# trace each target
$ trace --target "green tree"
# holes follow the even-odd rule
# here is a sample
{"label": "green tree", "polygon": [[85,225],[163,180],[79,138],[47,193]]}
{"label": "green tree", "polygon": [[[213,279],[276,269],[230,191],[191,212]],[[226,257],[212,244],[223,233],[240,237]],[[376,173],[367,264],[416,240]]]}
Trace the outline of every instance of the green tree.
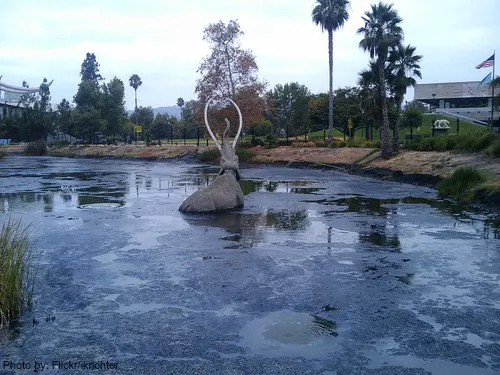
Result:
{"label": "green tree", "polygon": [[397,112],[397,118],[394,126],[393,139],[393,152],[398,153],[399,151],[399,134],[401,107],[408,87],[414,87],[417,81],[412,77],[415,76],[421,79],[422,75],[420,71],[420,67],[419,63],[422,58],[422,55],[415,55],[416,48],[410,45],[406,46],[400,45],[397,48],[392,50],[389,56],[389,67],[392,71],[394,78],[394,94]]}
{"label": "green tree", "polygon": [[[130,116],[130,118],[132,122],[142,125],[145,128],[150,129],[153,124],[155,116],[154,112],[151,106],[145,107],[140,106],[135,112],[133,112]],[[144,128],[143,131],[145,130]]]}
{"label": "green tree", "polygon": [[69,101],[65,99],[61,99],[63,100],[57,105],[56,115],[56,119],[57,129],[62,132],[66,134],[73,135],[72,109]]}
{"label": "green tree", "polygon": [[75,137],[83,139],[90,143],[95,143],[97,140],[96,134],[105,130],[105,124],[101,117],[101,113],[97,108],[90,106],[77,106],[72,113],[72,126]]}
{"label": "green tree", "polygon": [[329,93],[319,93],[321,94],[311,95],[308,106],[308,112],[309,120],[311,124],[311,131],[325,130],[325,126],[329,125],[328,124],[329,118]]}
{"label": "green tree", "polygon": [[296,82],[292,82],[284,85],[277,84],[272,91],[267,94],[271,102],[271,117],[275,126],[285,133],[286,137],[296,135],[302,132],[306,133],[308,122],[308,103],[311,93],[307,87]]}
{"label": "green tree", "polygon": [[[378,64],[375,60],[371,60],[367,69],[364,70],[359,73],[359,78],[358,83],[361,87],[360,96],[360,105],[364,108],[367,113],[368,122],[380,129],[383,121],[382,104],[381,95],[380,97]],[[385,81],[385,85],[388,91],[390,92],[394,86],[394,77],[391,70],[386,66],[384,75]],[[391,108],[390,105],[388,111]]]}
{"label": "green tree", "polygon": [[102,117],[106,122],[106,135],[115,137],[123,132],[123,127],[126,116],[126,114],[124,106],[125,102],[124,98],[125,94],[124,83],[115,76],[109,83],[102,86],[103,94],[102,93],[101,112]]}
{"label": "green tree", "polygon": [[389,119],[387,106],[386,87],[386,79],[385,74],[386,68],[386,64],[390,51],[396,48],[400,45],[403,38],[403,31],[400,25],[402,21],[396,10],[392,9],[392,5],[388,5],[381,3],[371,5],[371,11],[367,11],[362,19],[365,23],[364,26],[358,29],[356,33],[364,35],[359,44],[360,48],[369,52],[370,58],[375,59],[378,69],[378,88],[381,105],[382,114],[381,135],[382,158],[389,158],[392,154],[392,150],[389,131]]}
{"label": "green tree", "polygon": [[153,136],[158,140],[158,144],[161,145],[161,139],[165,138],[168,134],[167,131],[169,128],[171,122],[170,120],[170,116],[167,114],[162,114],[158,113],[155,117],[152,125],[150,130]]}
{"label": "green tree", "polygon": [[96,57],[94,53],[86,53],[86,57],[82,63],[81,68],[80,74],[82,82],[84,81],[88,81],[98,85],[103,79],[99,72],[99,68],[100,64],[97,62]]}
{"label": "green tree", "polygon": [[142,81],[138,74],[134,74],[130,76],[129,81],[129,85],[134,89],[135,97],[135,110],[137,110],[137,89],[142,85]]}
{"label": "green tree", "polygon": [[314,8],[312,12],[312,18],[314,23],[321,26],[322,31],[326,30],[328,33],[328,44],[329,66],[329,137],[333,137],[333,111],[334,107],[333,100],[333,32],[341,28],[348,19],[349,15],[348,8],[350,4],[349,0],[317,0]]}
{"label": "green tree", "polygon": [[410,128],[410,132],[411,138],[413,135],[413,129],[421,126],[423,119],[423,113],[421,109],[416,107],[411,106],[405,110],[402,117],[402,123],[403,127],[408,128]]}

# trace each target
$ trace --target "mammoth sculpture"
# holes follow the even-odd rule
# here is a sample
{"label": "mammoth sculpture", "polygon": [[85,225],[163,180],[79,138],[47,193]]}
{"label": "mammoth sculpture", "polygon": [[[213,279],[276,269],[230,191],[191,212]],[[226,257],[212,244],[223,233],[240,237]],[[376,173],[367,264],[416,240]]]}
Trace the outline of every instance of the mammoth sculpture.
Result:
{"label": "mammoth sculpture", "polygon": [[433,125],[434,128],[441,129],[448,129],[450,128],[449,123],[449,121],[445,119],[439,119],[441,120],[436,120]]}
{"label": "mammoth sculpture", "polygon": [[239,161],[235,151],[236,144],[242,129],[242,116],[239,108],[234,101],[228,98],[229,102],[233,104],[236,108],[239,116],[239,129],[231,145],[229,139],[230,121],[225,118],[226,128],[223,134],[223,147],[219,144],[210,127],[208,121],[207,111],[212,98],[210,98],[205,107],[204,118],[208,132],[214,141],[221,154],[219,175],[206,187],[198,190],[189,196],[181,205],[179,209],[181,212],[192,213],[203,213],[224,211],[242,207],[244,204],[243,193],[238,182],[241,177],[239,171]]}

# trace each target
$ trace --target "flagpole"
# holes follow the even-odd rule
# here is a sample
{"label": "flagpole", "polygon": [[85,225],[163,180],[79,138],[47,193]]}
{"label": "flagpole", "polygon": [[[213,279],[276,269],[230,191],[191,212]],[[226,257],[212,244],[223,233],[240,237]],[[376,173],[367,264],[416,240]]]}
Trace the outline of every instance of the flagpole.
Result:
{"label": "flagpole", "polygon": [[493,64],[492,83],[492,95],[491,114],[491,125],[490,131],[493,131],[494,105],[494,99],[495,101],[494,93],[494,89],[495,83],[494,85],[495,75],[495,54],[496,52],[494,50],[493,59]]}

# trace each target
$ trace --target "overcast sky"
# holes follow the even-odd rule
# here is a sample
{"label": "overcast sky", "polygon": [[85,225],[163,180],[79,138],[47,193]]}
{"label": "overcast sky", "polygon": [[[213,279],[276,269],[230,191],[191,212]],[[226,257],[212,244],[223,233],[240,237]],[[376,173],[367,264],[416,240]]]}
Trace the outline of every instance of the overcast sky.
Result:
{"label": "overcast sky", "polygon": [[[19,85],[24,79],[32,86],[38,86],[44,77],[54,81],[51,90],[53,103],[59,103],[63,97],[72,100],[77,88],[81,64],[87,52],[94,52],[101,67],[101,74],[108,81],[115,76],[123,80],[126,86],[126,108],[133,109],[133,89],[128,86],[128,78],[135,72],[142,78],[143,84],[138,91],[139,105],[152,107],[174,105],[179,96],[186,100],[195,99],[194,87],[199,76],[196,71],[202,59],[209,52],[207,43],[202,40],[203,30],[209,23],[237,19],[245,34],[242,40],[242,47],[253,51],[259,67],[259,76],[268,82],[270,89],[276,84],[296,81],[307,86],[313,93],[326,92],[328,88],[328,68],[327,35],[311,22],[311,12],[314,6],[314,0],[198,0],[184,1],[162,0],[87,0],[83,1],[29,0],[2,1],[0,31],[0,74],[4,83]],[[394,6],[402,17],[406,43],[412,43],[423,56],[422,65],[423,83],[446,81],[479,81],[489,72],[488,68],[476,70],[475,66],[490,56],[495,49],[500,53],[500,0],[393,0]],[[358,46],[360,38],[355,32],[362,24],[361,17],[374,1],[364,0],[351,0],[350,18],[343,29],[334,34],[334,88],[355,85],[359,71],[367,66],[369,58]],[[500,75],[500,63],[496,70]],[[408,99],[413,99],[410,91]]]}

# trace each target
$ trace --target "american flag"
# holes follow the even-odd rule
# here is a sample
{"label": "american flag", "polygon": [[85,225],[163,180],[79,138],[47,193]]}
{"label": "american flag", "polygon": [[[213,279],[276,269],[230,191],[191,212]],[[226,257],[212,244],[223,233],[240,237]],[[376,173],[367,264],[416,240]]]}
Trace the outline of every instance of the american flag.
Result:
{"label": "american flag", "polygon": [[485,67],[489,67],[493,66],[495,57],[495,54],[494,54],[486,60],[481,63],[475,67],[477,68],[476,69],[484,68]]}

